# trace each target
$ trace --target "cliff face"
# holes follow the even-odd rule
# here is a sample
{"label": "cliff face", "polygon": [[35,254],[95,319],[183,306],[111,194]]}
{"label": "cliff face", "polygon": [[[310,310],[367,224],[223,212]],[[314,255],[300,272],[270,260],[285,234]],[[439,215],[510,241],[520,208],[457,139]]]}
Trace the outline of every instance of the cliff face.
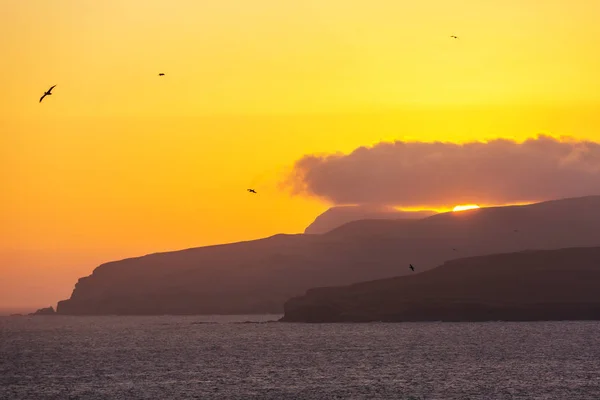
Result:
{"label": "cliff face", "polygon": [[285,315],[281,320],[291,322],[431,321],[546,320],[600,320],[600,247],[591,247],[501,254],[454,260],[434,269],[409,276],[362,283],[344,287],[312,289],[303,296],[292,299],[285,304]]}
{"label": "cliff face", "polygon": [[600,196],[543,203],[528,206],[493,208],[441,214],[418,220],[370,220],[352,222],[323,235],[278,235],[260,240],[155,254],[104,264],[95,269],[91,275],[78,281],[70,299],[59,302],[57,309],[58,314],[194,314],[273,313],[282,312],[285,301],[313,287],[336,286],[407,274],[409,262],[421,271],[437,266],[447,260],[472,256],[529,249],[546,249],[581,246],[600,246]]}

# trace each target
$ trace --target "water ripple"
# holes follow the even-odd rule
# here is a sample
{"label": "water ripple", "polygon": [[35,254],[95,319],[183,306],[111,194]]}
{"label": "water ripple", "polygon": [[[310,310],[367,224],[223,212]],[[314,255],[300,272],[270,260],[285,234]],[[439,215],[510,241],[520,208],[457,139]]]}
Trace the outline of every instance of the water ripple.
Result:
{"label": "water ripple", "polygon": [[0,318],[0,399],[62,399],[71,398],[94,399],[340,399],[567,399],[600,400],[600,322],[469,323],[341,324],[305,324],[265,323],[274,320],[279,316],[251,317],[184,317],[165,316],[161,317],[44,317]]}

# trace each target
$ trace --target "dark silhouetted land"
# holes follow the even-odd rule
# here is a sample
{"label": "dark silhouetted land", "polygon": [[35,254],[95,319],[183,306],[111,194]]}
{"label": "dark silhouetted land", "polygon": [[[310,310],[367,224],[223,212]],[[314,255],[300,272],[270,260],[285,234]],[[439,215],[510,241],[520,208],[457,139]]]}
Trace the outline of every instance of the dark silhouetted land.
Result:
{"label": "dark silhouetted land", "polygon": [[[532,249],[551,249],[571,247],[600,246],[600,196],[586,197],[553,201],[524,206],[499,207],[441,214],[418,220],[366,220],[351,222],[322,235],[279,235],[259,240],[155,254],[103,264],[94,270],[92,274],[78,281],[70,299],[58,302],[57,313],[62,314],[88,315],[223,314],[278,313],[283,312],[283,304],[290,298],[301,295],[310,288],[348,285],[354,283],[423,272],[452,259]],[[418,267],[414,273],[407,268],[410,263]]]}
{"label": "dark silhouetted land", "polygon": [[357,322],[380,321],[394,322],[411,321],[491,321],[495,320],[516,321],[557,320],[600,320],[600,247],[593,247],[511,253],[452,260],[437,268],[415,275],[362,283],[344,287],[311,289],[303,296],[292,299],[286,303],[283,321],[294,322]]}

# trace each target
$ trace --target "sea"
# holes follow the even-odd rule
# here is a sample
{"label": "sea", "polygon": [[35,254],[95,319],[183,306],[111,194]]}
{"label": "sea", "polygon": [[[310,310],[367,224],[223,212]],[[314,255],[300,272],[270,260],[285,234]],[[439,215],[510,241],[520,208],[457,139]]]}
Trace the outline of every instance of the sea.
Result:
{"label": "sea", "polygon": [[0,399],[395,399],[521,399],[600,400],[600,322],[372,323],[305,324],[276,322],[278,315],[261,316],[220,316],[92,317],[44,316],[0,317]]}

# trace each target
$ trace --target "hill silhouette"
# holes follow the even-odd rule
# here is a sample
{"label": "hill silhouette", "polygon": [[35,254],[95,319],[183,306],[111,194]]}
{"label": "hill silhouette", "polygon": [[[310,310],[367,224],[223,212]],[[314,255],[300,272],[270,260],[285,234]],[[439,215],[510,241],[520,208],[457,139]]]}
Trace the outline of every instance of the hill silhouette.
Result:
{"label": "hill silhouette", "polygon": [[311,289],[303,296],[292,299],[286,303],[283,321],[298,322],[423,321],[554,320],[600,320],[600,247],[552,250],[531,251],[475,257],[449,261],[437,268],[414,275],[356,284],[344,287]]}
{"label": "hill silhouette", "polygon": [[450,259],[530,249],[547,249],[588,246],[600,246],[600,195],[579,198],[565,199],[524,206],[499,207],[440,214],[417,220],[367,220],[351,222],[322,235],[280,235],[258,240],[154,254],[102,264],[90,276],[79,279],[70,299],[59,302],[57,308],[58,314],[147,314],[214,314],[275,313],[282,312],[285,301],[314,287],[337,286],[407,274],[410,262],[420,271],[435,267]]}
{"label": "hill silhouette", "polygon": [[347,223],[359,220],[372,219],[421,219],[436,214],[436,211],[417,211],[413,212],[407,211],[399,211],[391,207],[376,207],[360,205],[358,206],[338,206],[330,208],[318,216],[304,231],[305,234],[321,234],[326,233]]}

